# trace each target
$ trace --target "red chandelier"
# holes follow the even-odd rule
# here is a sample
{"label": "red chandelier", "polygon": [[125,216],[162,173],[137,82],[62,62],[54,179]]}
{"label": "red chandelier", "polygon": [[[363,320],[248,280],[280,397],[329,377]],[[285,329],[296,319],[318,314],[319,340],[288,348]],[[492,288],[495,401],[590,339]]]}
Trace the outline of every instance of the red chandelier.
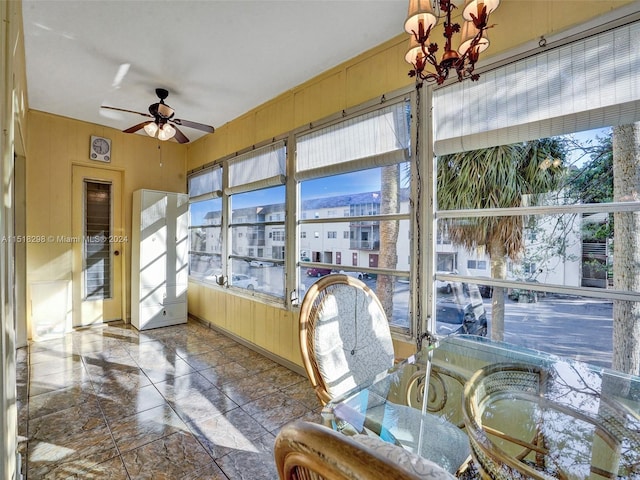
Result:
{"label": "red chandelier", "polygon": [[[473,81],[478,80],[479,74],[473,72],[480,53],[488,48],[489,41],[485,31],[492,26],[488,25],[489,15],[499,6],[500,0],[467,0],[462,15],[464,22],[461,30],[460,24],[451,22],[452,11],[465,1],[463,0],[409,0],[409,12],[405,24],[405,31],[411,35],[409,49],[404,59],[413,66],[408,75],[415,78],[418,88],[425,81],[441,84],[448,78],[450,71],[455,71],[459,82],[469,78]],[[437,43],[433,43],[429,37],[432,30],[443,17],[445,44],[440,62],[436,56],[439,48]],[[457,51],[452,49],[452,36],[461,32],[461,40]],[[430,65],[434,71],[425,70]]]}

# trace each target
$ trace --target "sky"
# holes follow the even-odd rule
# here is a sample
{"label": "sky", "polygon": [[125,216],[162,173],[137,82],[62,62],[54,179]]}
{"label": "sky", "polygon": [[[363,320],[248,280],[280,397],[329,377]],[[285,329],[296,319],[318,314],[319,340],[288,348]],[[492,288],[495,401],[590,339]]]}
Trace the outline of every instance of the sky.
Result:
{"label": "sky", "polygon": [[[380,190],[380,168],[368,170],[305,181],[301,185],[301,197],[302,201],[319,198],[331,197],[348,194],[371,192]],[[234,208],[244,208],[254,206],[259,206],[277,203],[284,203],[285,189],[284,185],[241,194],[232,195],[232,204]],[[221,199],[215,199],[194,204],[190,207],[192,224],[202,224],[204,216],[207,212],[221,210]]]}

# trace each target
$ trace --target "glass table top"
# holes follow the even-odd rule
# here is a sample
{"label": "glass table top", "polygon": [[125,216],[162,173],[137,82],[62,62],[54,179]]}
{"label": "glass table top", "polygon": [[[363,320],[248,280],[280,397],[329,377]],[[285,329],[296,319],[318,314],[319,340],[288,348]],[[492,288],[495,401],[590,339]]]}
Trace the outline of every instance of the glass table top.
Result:
{"label": "glass table top", "polygon": [[[445,338],[380,375],[371,385],[363,385],[328,404],[323,413],[325,423],[346,433],[365,430],[441,464],[453,474],[464,462],[460,456],[472,456],[474,468],[493,478],[580,479],[620,478],[640,480],[640,377],[631,376],[481,337],[459,335]],[[425,374],[429,370],[429,390],[425,396]],[[411,421],[402,419],[411,407]],[[434,450],[449,452],[443,456],[433,455]],[[465,443],[462,447],[457,432],[462,432]],[[440,423],[434,428],[434,419]]]}

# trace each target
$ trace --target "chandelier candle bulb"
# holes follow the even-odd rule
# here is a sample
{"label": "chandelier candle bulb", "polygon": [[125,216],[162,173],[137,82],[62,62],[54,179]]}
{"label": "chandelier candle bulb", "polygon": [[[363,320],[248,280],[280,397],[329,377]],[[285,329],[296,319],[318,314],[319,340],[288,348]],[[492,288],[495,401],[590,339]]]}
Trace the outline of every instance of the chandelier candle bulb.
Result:
{"label": "chandelier candle bulb", "polygon": [[414,36],[411,36],[409,43],[409,48],[405,56],[405,61],[410,64],[415,65],[423,61],[424,56],[421,45]]}
{"label": "chandelier candle bulb", "polygon": [[[466,21],[463,25],[461,33],[462,42],[458,49],[459,55],[464,55],[471,46],[474,39],[480,32],[471,21]],[[475,47],[476,51],[475,54],[478,54],[484,51],[488,48],[490,43],[485,30],[483,30],[480,38]]]}
{"label": "chandelier candle bulb", "polygon": [[497,9],[500,3],[500,0],[470,0],[465,7],[463,14],[463,18],[468,21],[474,21],[473,16],[480,18],[482,14],[483,9],[486,8],[486,16],[488,17],[491,13]]}
{"label": "chandelier candle bulb", "polygon": [[432,4],[432,0],[410,0],[408,14],[404,27],[406,32],[414,35],[418,34],[421,26],[423,32],[427,32],[437,24],[438,19],[434,13]]}

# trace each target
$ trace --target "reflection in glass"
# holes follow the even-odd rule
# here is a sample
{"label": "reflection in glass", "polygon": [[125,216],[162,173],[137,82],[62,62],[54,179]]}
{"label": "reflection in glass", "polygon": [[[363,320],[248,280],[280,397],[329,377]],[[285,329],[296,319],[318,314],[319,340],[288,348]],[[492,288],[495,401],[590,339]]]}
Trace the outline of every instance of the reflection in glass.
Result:
{"label": "reflection in glass", "polygon": [[260,267],[247,260],[232,259],[231,264],[231,273],[227,281],[230,287],[244,289],[250,292],[257,292],[281,298],[284,298],[284,266],[276,264]]}
{"label": "reflection in glass", "polygon": [[469,334],[481,336],[486,336],[488,329],[488,319],[479,287],[475,284],[469,283],[441,281],[436,302],[436,333],[439,337],[454,334]]}

